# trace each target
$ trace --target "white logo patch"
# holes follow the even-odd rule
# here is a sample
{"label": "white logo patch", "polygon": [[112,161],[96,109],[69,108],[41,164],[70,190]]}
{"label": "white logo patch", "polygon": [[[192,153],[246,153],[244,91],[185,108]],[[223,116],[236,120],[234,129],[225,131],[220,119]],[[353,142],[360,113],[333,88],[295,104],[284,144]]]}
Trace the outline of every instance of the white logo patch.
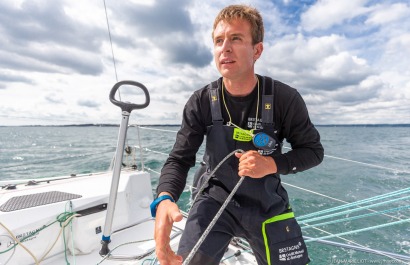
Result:
{"label": "white logo patch", "polygon": [[291,246],[282,248],[279,249],[279,260],[282,261],[289,261],[302,258],[305,252],[305,250],[300,248],[302,247],[302,245],[301,241],[297,243],[299,244]]}

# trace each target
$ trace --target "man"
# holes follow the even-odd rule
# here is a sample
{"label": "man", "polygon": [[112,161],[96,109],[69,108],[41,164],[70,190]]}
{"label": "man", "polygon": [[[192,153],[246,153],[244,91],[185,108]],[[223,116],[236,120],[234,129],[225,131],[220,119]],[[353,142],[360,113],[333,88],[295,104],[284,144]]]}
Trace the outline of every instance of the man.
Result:
{"label": "man", "polygon": [[[296,173],[318,165],[323,159],[323,148],[320,142],[320,136],[310,120],[304,101],[296,90],[271,78],[255,75],[254,65],[263,52],[263,42],[264,29],[261,16],[256,9],[241,5],[232,5],[221,10],[215,20],[213,29],[214,59],[222,78],[194,92],[184,108],[182,125],[177,135],[175,144],[162,170],[157,190],[158,196],[152,205],[156,215],[155,233],[156,253],[161,265],[180,264],[186,258],[241,176],[246,176],[243,182],[207,237],[189,264],[219,264],[232,237],[237,236],[247,239],[259,264],[307,264],[309,260],[301,232],[290,207],[287,193],[281,184],[280,174]],[[203,141],[206,134],[206,151],[204,158],[207,168],[204,176],[208,175],[225,157],[235,150],[242,149],[245,153],[238,152],[227,160],[216,172],[191,208],[184,233],[181,239],[177,256],[171,249],[169,243],[172,224],[183,219],[176,203],[185,186],[189,168],[195,165],[196,153]],[[282,155],[281,145],[284,138],[291,144],[292,150]]]}

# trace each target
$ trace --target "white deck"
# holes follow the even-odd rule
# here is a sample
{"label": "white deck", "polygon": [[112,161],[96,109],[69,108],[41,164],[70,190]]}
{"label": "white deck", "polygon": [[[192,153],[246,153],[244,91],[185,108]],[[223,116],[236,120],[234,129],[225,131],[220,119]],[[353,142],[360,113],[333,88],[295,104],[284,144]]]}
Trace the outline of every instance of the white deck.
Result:
{"label": "white deck", "polygon": [[[6,212],[0,211],[0,223],[6,227],[20,240],[31,233],[35,235],[22,243],[39,260],[53,247],[40,264],[66,264],[64,250],[67,249],[67,258],[71,264],[85,265],[96,264],[135,264],[152,264],[148,260],[154,261],[153,251],[155,246],[153,238],[154,226],[154,221],[150,216],[149,205],[153,199],[150,176],[147,172],[131,171],[122,171],[120,180],[112,230],[110,248],[112,256],[118,258],[124,257],[129,260],[119,260],[103,259],[98,253],[101,247],[100,243],[105,222],[106,209],[97,212],[74,218],[71,226],[65,229],[66,244],[64,244],[62,234],[58,239],[56,244],[52,247],[61,230],[58,221],[37,233],[34,232],[56,221],[57,216],[65,212],[76,212],[108,203],[109,194],[112,176],[111,172],[101,173],[75,177],[66,176],[62,178],[45,180],[34,186],[26,186],[27,181],[17,185],[15,190],[0,190],[0,206],[5,204],[8,200],[20,196],[55,191],[81,195],[80,198]],[[20,246],[0,255],[0,265],[20,265],[35,264],[34,258]],[[239,247],[232,246],[225,255],[232,258],[224,260],[222,264],[256,264],[253,255]],[[0,252],[7,250],[14,241],[7,230],[0,225]],[[173,234],[172,247],[176,250],[180,234],[184,226],[184,220],[175,226]],[[231,257],[239,248],[243,252],[239,257]],[[142,255],[145,257],[139,259],[135,258]],[[152,255],[145,256],[148,252]],[[0,185],[6,185],[2,181]]]}

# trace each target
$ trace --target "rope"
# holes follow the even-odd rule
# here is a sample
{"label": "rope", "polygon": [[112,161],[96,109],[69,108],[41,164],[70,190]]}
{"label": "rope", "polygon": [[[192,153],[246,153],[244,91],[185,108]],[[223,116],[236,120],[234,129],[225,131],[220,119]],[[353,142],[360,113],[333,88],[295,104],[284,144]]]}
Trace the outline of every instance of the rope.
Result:
{"label": "rope", "polygon": [[[15,248],[17,246],[15,245],[20,245],[34,260],[35,264],[37,265],[39,264],[38,260],[32,252],[21,243],[12,232],[11,230],[2,223],[0,221],[0,226],[1,226],[6,230],[16,243],[10,248],[8,250],[1,252],[0,253],[1,254],[6,252],[10,250]],[[24,240],[23,238],[22,242]]]}
{"label": "rope", "polygon": [[[410,192],[410,188],[406,188],[404,189],[376,196],[366,199],[351,203],[347,203],[347,204],[327,209],[320,211],[314,212],[310,214],[302,215],[304,216],[299,217],[299,220],[302,220],[311,217],[317,216],[322,214],[344,209],[355,206],[358,206],[365,203],[374,202],[374,201],[383,199],[403,194],[408,193]],[[409,197],[407,196],[408,197],[403,197],[405,198]]]}
{"label": "rope", "polygon": [[[237,183],[229,195],[226,199],[221,207],[204,232],[191,251],[183,263],[183,265],[185,265],[189,264],[191,260],[196,253],[200,246],[203,242],[217,221],[236,192],[239,187],[242,183],[245,177],[240,177],[239,181]],[[198,192],[193,202],[193,205],[197,199],[204,189],[209,180],[215,173],[224,162],[235,153],[238,152],[244,153],[244,151],[240,149],[237,149],[226,156],[215,168],[209,175],[205,180],[204,182],[198,191]]]}
{"label": "rope", "polygon": [[[382,256],[389,258],[398,262],[402,262],[405,263],[403,261],[392,256],[385,252],[376,250],[363,245],[356,242],[355,241],[344,238],[341,234],[333,234],[325,230],[314,227],[313,229],[323,232],[329,235],[329,238],[338,238],[348,243],[359,247],[363,249],[364,250],[368,250],[373,252],[371,253],[375,253]],[[305,240],[305,242],[322,242],[324,241],[320,238],[309,238],[309,241]]]}
{"label": "rope", "polygon": [[[74,263],[74,265],[76,265],[76,261],[75,246],[75,240],[73,228],[73,222],[70,222],[70,229],[72,241],[71,239],[71,251]],[[63,236],[64,248],[66,263],[69,264],[70,264],[67,257],[67,253],[66,240],[64,230],[63,232]],[[67,202],[65,208],[67,212],[67,205],[69,208],[69,212],[74,212],[73,209],[73,204],[71,200]]]}
{"label": "rope", "polygon": [[[155,239],[144,239],[142,240],[135,241],[123,243],[115,247],[106,254],[96,265],[98,265],[100,264],[111,256],[111,253],[120,247],[127,245],[142,243],[152,241]],[[142,263],[145,263],[145,259],[144,262]]]}
{"label": "rope", "polygon": [[410,208],[410,204],[406,206],[398,207],[381,211],[377,211],[372,213],[360,215],[357,216],[344,218],[332,221],[324,222],[312,225],[307,225],[301,228],[304,229],[327,225],[332,224],[343,222],[345,222],[360,219],[373,216],[376,215],[380,215],[385,213],[399,211],[401,210]]}
{"label": "rope", "polygon": [[[284,182],[281,182],[284,184],[288,186],[302,190],[306,192],[307,192],[320,196],[331,199],[332,200],[344,203],[345,204],[349,204],[351,203],[343,200],[342,200],[320,193],[307,189],[300,187]],[[383,213],[384,217],[385,216],[399,220],[401,220],[401,218]],[[298,220],[305,218],[306,216],[310,216],[311,214],[315,214],[318,212],[313,212],[315,213],[307,214],[297,218]],[[367,210],[370,211],[376,212],[375,210],[369,209]],[[340,206],[338,207],[342,207],[344,206]],[[322,211],[326,211],[328,210],[324,210]]]}
{"label": "rope", "polygon": [[359,211],[365,209],[367,209],[391,203],[403,200],[408,199],[410,198],[410,196],[406,196],[406,197],[399,198],[386,201],[366,206],[361,206],[363,207],[348,210],[344,211],[319,217],[309,219],[298,222],[301,224],[305,224],[303,223],[309,222],[326,219],[329,218],[342,215]]}
{"label": "rope", "polygon": [[[40,263],[45,258],[54,247],[62,233],[64,233],[65,227],[69,225],[71,222],[73,218],[81,216],[80,214],[70,213],[62,213],[64,214],[60,214],[57,218],[57,221],[60,222],[60,226],[61,228],[58,235],[55,240],[51,247],[49,249],[43,256],[39,261]],[[66,246],[65,249],[65,256],[67,264],[69,264],[67,259],[66,252]],[[65,239],[64,241],[64,246],[65,244]]]}
{"label": "rope", "polygon": [[[73,218],[80,216],[79,214],[65,212],[57,216],[57,220],[47,225],[45,225],[39,229],[34,230],[37,231],[23,238],[20,242],[19,238],[18,240],[11,230],[2,223],[0,221],[0,226],[1,226],[6,230],[16,243],[14,243],[11,247],[6,250],[2,252],[0,252],[0,254],[2,254],[9,251],[14,248],[18,245],[22,247],[33,259],[36,265],[38,265],[41,263],[54,247],[66,226],[71,222]],[[56,222],[59,222],[61,228],[58,235],[52,245],[40,259],[37,259],[36,257],[22,242],[49,227]],[[67,260],[67,264],[69,264],[68,262]]]}
{"label": "rope", "polygon": [[404,220],[392,222],[375,226],[372,226],[360,229],[354,230],[349,231],[322,237],[309,239],[304,242],[311,242],[335,237],[340,236],[348,235],[357,233],[362,232],[368,231],[380,228],[391,226],[408,222],[410,222],[410,218]]}
{"label": "rope", "polygon": [[118,83],[118,78],[117,74],[116,63],[114,54],[112,41],[110,29],[109,25],[109,21],[107,11],[105,0],[103,0],[105,13],[106,17],[107,26],[109,37],[111,47],[112,57],[115,73],[116,80]]}

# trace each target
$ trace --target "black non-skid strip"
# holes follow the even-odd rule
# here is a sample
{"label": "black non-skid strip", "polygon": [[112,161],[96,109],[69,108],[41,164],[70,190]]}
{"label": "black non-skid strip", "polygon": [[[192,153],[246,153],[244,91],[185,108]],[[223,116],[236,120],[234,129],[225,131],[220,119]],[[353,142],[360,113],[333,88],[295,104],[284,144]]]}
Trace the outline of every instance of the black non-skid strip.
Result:
{"label": "black non-skid strip", "polygon": [[0,211],[9,212],[29,208],[58,202],[70,200],[75,199],[82,197],[81,195],[68,193],[57,191],[49,191],[51,192],[46,192],[34,194],[19,196],[14,197],[8,200],[7,202],[0,206]]}

